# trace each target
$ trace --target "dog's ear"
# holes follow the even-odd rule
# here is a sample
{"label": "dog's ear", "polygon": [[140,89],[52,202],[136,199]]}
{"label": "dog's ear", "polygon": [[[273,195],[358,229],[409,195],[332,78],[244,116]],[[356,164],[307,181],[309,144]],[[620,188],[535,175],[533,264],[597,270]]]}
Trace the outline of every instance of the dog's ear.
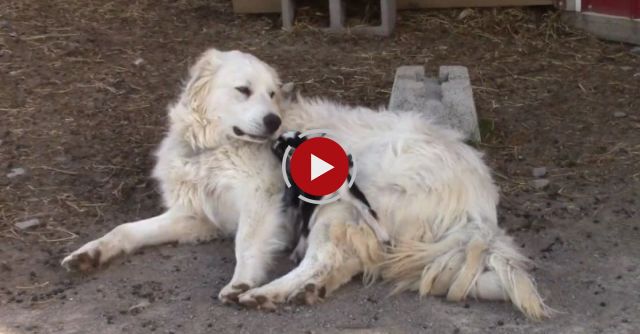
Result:
{"label": "dog's ear", "polygon": [[287,82],[289,83],[282,84],[281,89],[283,94],[287,95],[288,94],[292,94],[295,87],[295,83],[293,82]]}
{"label": "dog's ear", "polygon": [[192,111],[202,115],[206,114],[206,98],[210,91],[213,78],[221,63],[221,56],[222,52],[215,49],[209,49],[201,55],[194,65],[190,68],[190,77],[186,88],[186,92]]}
{"label": "dog's ear", "polygon": [[287,82],[289,83],[282,84],[280,88],[282,94],[283,100],[289,102],[293,100],[295,96],[294,92],[295,88],[295,83],[293,82]]}

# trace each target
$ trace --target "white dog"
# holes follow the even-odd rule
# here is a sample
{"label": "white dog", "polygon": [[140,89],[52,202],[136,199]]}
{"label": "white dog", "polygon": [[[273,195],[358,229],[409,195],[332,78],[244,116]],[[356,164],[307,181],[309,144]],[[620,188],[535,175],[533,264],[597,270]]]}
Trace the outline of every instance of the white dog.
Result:
{"label": "white dog", "polygon": [[284,187],[278,161],[272,156],[268,140],[275,135],[281,124],[281,103],[280,80],[272,68],[251,55],[235,51],[227,52],[209,50],[201,56],[190,72],[190,77],[177,103],[169,107],[170,128],[157,153],[157,163],[152,175],[158,180],[167,211],[159,216],[118,226],[101,238],[88,243],[65,258],[61,264],[69,269],[82,270],[91,269],[121,253],[129,253],[141,247],[171,242],[194,242],[235,235],[236,267],[231,281],[218,295],[225,302],[235,302],[239,293],[264,283],[272,256],[290,244],[290,226],[282,215],[281,200]]}
{"label": "white dog", "polygon": [[[474,149],[463,143],[458,133],[434,125],[419,112],[392,112],[348,107],[321,100],[281,101],[278,77],[272,69],[252,56],[242,53],[211,50],[203,55],[191,71],[191,77],[178,103],[170,109],[171,127],[157,154],[159,159],[153,175],[159,180],[168,211],[158,217],[118,226],[103,237],[85,245],[63,260],[63,265],[72,269],[90,269],[122,252],[130,252],[142,246],[175,241],[197,241],[235,233],[236,269],[230,283],[219,293],[222,301],[269,309],[280,303],[292,300],[310,303],[323,298],[362,271],[369,280],[378,277],[397,283],[397,292],[406,289],[418,290],[421,295],[442,295],[454,302],[469,297],[497,300],[509,300],[530,318],[547,316],[550,310],[543,302],[525,268],[527,260],[497,224],[498,193],[487,167]],[[306,254],[299,266],[284,276],[262,286],[272,255],[290,241],[291,227],[281,210],[284,185],[279,166],[264,141],[276,133],[281,116],[286,130],[329,129],[333,137],[350,149],[358,164],[358,184],[376,210],[379,221],[389,233],[392,246],[384,250],[369,227],[354,222],[358,214],[351,204],[339,201],[319,207],[314,214]]]}
{"label": "white dog", "polygon": [[396,291],[418,290],[421,295],[441,295],[454,302],[470,297],[493,300],[509,300],[529,317],[537,319],[548,315],[551,310],[542,301],[531,278],[525,269],[527,258],[520,254],[517,247],[498,225],[496,209],[499,197],[488,168],[477,151],[464,143],[459,133],[435,125],[421,112],[376,111],[360,107],[353,108],[322,100],[306,100],[299,96],[297,103],[287,104],[285,114],[285,128],[298,130],[327,129],[333,137],[350,150],[358,164],[357,182],[377,213],[379,221],[389,233],[392,245],[391,249],[382,249],[374,234],[366,225],[351,224],[358,217],[352,206],[344,202],[331,203],[318,208],[314,214],[306,255],[299,266],[284,276],[264,286],[247,291],[239,296],[239,303],[271,309],[277,304],[291,299],[310,304],[330,293],[359,273],[365,272],[365,278],[382,278],[396,283]]}

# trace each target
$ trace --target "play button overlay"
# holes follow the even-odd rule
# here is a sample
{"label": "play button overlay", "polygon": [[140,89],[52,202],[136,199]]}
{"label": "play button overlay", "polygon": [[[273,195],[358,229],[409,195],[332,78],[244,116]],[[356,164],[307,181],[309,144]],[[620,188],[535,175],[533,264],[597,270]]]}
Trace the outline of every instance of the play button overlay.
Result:
{"label": "play button overlay", "polygon": [[307,194],[315,196],[325,196],[336,192],[345,182],[349,175],[349,158],[342,146],[335,141],[326,137],[314,137],[306,140],[294,150],[290,160],[290,171],[292,180],[298,188]]}
{"label": "play button overlay", "polygon": [[318,177],[333,169],[334,167],[316,156],[312,154],[311,155],[311,181],[315,180]]}

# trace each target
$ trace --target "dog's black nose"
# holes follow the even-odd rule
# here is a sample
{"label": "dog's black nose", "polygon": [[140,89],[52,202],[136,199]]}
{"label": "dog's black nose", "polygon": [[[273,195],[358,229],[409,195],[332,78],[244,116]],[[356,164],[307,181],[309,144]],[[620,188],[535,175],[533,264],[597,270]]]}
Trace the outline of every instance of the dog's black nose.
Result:
{"label": "dog's black nose", "polygon": [[280,117],[276,114],[270,113],[263,118],[263,122],[268,133],[274,133],[280,126],[282,122]]}

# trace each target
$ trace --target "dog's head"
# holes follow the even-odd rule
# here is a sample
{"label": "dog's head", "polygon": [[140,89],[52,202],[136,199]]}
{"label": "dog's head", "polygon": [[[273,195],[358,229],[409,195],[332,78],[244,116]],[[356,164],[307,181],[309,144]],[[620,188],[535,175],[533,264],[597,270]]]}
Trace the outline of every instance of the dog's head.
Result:
{"label": "dog's head", "polygon": [[204,53],[190,70],[190,76],[183,98],[194,118],[198,122],[206,125],[205,132],[216,131],[216,135],[209,133],[201,133],[207,137],[217,137],[221,134],[225,137],[254,142],[263,142],[273,137],[281,126],[281,103],[283,98],[281,90],[281,82],[275,70],[254,56],[249,54],[237,51],[230,51],[226,52],[210,49]]}

